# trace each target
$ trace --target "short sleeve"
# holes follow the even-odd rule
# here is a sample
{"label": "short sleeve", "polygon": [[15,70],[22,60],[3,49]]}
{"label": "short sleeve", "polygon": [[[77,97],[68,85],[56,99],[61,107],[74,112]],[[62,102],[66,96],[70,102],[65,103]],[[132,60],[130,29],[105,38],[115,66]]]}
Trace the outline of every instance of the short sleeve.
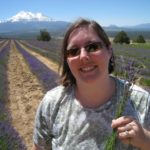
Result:
{"label": "short sleeve", "polygon": [[34,143],[38,145],[41,149],[48,150],[52,149],[51,148],[51,142],[52,138],[50,126],[51,126],[50,123],[51,122],[50,119],[50,110],[49,106],[45,100],[46,98],[45,96],[44,98],[41,102],[37,110],[35,118],[35,123],[33,135],[33,139]]}
{"label": "short sleeve", "polygon": [[132,102],[133,102],[137,112],[139,119],[140,123],[144,126],[142,127],[149,128],[150,130],[150,93],[141,88],[137,86],[134,86],[134,88],[132,94]]}
{"label": "short sleeve", "polygon": [[144,127],[150,131],[150,95],[149,93],[148,101],[148,105],[147,114],[146,114]]}

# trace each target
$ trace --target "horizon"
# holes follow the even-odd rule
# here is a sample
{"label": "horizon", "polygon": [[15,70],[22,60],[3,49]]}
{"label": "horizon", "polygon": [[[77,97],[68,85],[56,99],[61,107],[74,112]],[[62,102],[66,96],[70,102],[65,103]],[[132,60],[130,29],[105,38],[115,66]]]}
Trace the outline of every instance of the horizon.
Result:
{"label": "horizon", "polygon": [[[45,22],[49,21],[47,22],[51,21],[49,22],[53,21],[51,22],[56,21],[62,21],[66,22],[63,20],[56,20],[52,18],[49,18],[49,17],[42,14],[41,12],[35,13],[25,11],[21,11],[19,12],[15,15],[10,18],[7,19],[3,21],[0,20],[0,23],[13,22],[28,21],[26,22],[35,21],[47,21]],[[111,24],[107,26],[104,25],[103,27],[112,27],[110,26],[115,27],[129,27],[141,25],[150,24],[150,22],[146,23],[144,23],[133,25],[119,26],[115,24]]]}
{"label": "horizon", "polygon": [[[132,1],[128,0],[124,1],[117,0],[103,1],[95,0],[91,1],[81,0],[71,0],[73,1],[65,0],[61,0],[49,1],[51,0],[39,1],[34,0],[26,1],[22,1],[16,0],[10,1],[6,0],[1,2],[0,11],[0,21],[4,21],[14,16],[21,11],[23,11],[35,13],[41,13],[46,16],[55,20],[72,22],[78,18],[81,17],[92,19],[98,22],[103,26],[108,26],[112,25],[121,26],[132,26],[140,24],[150,23],[149,13],[150,7],[150,2],[149,0],[137,1]],[[8,7],[3,7],[6,6]]]}

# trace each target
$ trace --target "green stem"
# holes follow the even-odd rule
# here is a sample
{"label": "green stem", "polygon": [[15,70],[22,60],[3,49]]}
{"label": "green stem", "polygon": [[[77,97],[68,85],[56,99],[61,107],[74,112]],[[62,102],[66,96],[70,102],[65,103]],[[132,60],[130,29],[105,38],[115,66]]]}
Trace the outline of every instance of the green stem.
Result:
{"label": "green stem", "polygon": [[[129,86],[127,85],[125,85],[123,91],[124,89],[123,94],[123,96],[121,96],[120,100],[117,106],[117,109],[115,115],[115,119],[121,116],[124,110],[126,103],[128,100],[129,95],[130,91],[129,90]],[[117,134],[115,130],[113,130],[113,131],[109,137],[108,138],[106,142],[104,150],[116,150],[116,144]]]}
{"label": "green stem", "polygon": [[116,142],[116,138],[117,134],[115,130],[114,129],[111,135],[107,140],[104,150],[115,150]]}

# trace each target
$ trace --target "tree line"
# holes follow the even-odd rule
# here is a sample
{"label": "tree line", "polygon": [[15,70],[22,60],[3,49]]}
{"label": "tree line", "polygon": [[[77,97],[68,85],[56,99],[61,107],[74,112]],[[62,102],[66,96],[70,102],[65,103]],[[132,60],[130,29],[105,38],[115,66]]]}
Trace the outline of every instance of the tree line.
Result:
{"label": "tree line", "polygon": [[[128,44],[130,44],[130,39],[126,32],[125,31],[121,31],[117,33],[113,40],[114,43],[118,43],[123,44],[123,43]],[[50,41],[51,40],[51,36],[49,32],[45,29],[41,30],[40,31],[40,35],[38,35],[37,39],[43,41]],[[134,43],[145,43],[146,42],[143,35],[139,34],[141,35],[139,35],[133,40],[131,41]]]}
{"label": "tree line", "polygon": [[[123,44],[123,43],[128,44],[130,44],[130,39],[126,32],[125,31],[121,31],[117,33],[113,40],[114,43],[118,43]],[[141,35],[139,35],[134,39],[131,41],[134,43],[145,43],[146,42],[143,35],[139,34]]]}

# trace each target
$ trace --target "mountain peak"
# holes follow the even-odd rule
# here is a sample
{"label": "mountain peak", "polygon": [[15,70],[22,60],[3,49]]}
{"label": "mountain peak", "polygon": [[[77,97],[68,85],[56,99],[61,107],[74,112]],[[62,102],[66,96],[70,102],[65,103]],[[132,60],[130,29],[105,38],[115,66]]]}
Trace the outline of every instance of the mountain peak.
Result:
{"label": "mountain peak", "polygon": [[14,16],[13,16],[6,21],[10,21],[12,22],[27,21],[52,21],[54,20],[46,16],[41,13],[37,12],[39,13],[34,13],[25,11],[21,11],[18,13]]}

